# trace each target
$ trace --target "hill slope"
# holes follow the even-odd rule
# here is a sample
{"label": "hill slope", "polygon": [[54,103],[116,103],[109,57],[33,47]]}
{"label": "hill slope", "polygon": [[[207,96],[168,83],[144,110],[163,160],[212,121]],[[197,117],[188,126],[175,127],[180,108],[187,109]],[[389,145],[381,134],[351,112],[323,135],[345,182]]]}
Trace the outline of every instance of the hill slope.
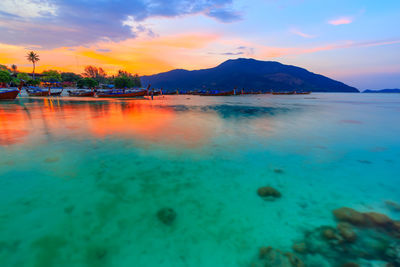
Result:
{"label": "hill slope", "polygon": [[282,64],[278,62],[239,58],[234,60],[228,60],[214,68],[190,71],[181,69],[178,69],[154,75],[141,77],[142,83],[149,84],[156,88],[162,88],[168,90],[174,90],[178,89],[189,90],[214,89],[227,90],[231,90],[235,87],[239,89],[245,88],[245,90],[281,91],[298,90],[318,92],[360,92],[355,88],[321,75],[315,74],[299,67]]}

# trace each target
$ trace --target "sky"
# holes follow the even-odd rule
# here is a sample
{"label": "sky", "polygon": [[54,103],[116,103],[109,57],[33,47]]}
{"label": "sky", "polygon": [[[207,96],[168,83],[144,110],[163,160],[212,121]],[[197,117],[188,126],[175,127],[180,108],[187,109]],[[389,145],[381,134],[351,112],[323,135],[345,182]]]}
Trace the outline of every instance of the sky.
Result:
{"label": "sky", "polygon": [[155,74],[177,68],[198,69],[214,67],[226,60],[240,57],[276,61],[286,64],[295,65],[363,89],[400,88],[400,1],[395,0],[243,0],[64,0],[0,0],[0,64],[7,65],[16,64],[21,71],[32,71],[32,65],[26,59],[27,52],[33,50],[41,56],[37,66],[37,72],[49,69],[81,73],[86,65],[95,65],[101,67],[111,75],[121,69],[141,75]]}

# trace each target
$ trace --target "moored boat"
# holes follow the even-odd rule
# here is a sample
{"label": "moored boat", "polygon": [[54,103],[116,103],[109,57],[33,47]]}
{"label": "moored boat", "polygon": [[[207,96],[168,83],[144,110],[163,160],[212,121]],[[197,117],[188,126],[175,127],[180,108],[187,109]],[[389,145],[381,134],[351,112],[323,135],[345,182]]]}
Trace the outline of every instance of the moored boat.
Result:
{"label": "moored boat", "polygon": [[305,92],[289,91],[291,92],[272,92],[273,95],[302,95],[311,94],[311,91]]}
{"label": "moored boat", "polygon": [[15,89],[14,90],[0,91],[0,100],[14,100],[16,98],[20,91]]}
{"label": "moored boat", "polygon": [[[61,91],[55,92],[51,92],[50,88],[49,87],[50,95],[51,96],[61,96],[64,89],[62,88],[61,87]],[[52,88],[55,89],[60,89],[58,88]]]}
{"label": "moored boat", "polygon": [[26,89],[27,92],[29,96],[43,97],[50,96],[50,89],[46,90],[44,90],[40,88],[35,88],[31,89]]}
{"label": "moored boat", "polygon": [[17,89],[9,89],[5,91],[0,91],[0,100],[12,100],[16,99],[16,98],[20,92],[23,85],[23,81],[21,81]]}
{"label": "moored boat", "polygon": [[67,93],[68,91],[69,96],[74,97],[93,97],[95,96],[95,92],[93,91],[84,91],[86,90],[72,91],[68,90]]}
{"label": "moored boat", "polygon": [[211,91],[205,93],[201,93],[198,95],[203,96],[228,96],[235,95],[235,90],[230,90],[232,91],[222,92],[218,92],[220,91],[215,92]]}
{"label": "moored boat", "polygon": [[293,91],[289,91],[291,92],[272,92],[272,95],[293,95],[296,93]]}
{"label": "moored boat", "polygon": [[295,92],[295,94],[302,95],[306,95],[311,94],[311,91],[306,91],[308,92]]}
{"label": "moored boat", "polygon": [[154,96],[162,95],[163,93],[162,94],[162,89],[158,90],[154,90],[154,89],[148,92],[150,93],[147,94],[151,95],[152,94]]}
{"label": "moored boat", "polygon": [[148,89],[144,89],[136,91],[116,90],[114,90],[106,92],[97,92],[96,95],[97,97],[102,98],[126,98],[143,97],[147,95],[148,95],[148,91],[150,87],[150,85],[146,88]]}
{"label": "moored boat", "polygon": [[140,90],[142,91],[130,92],[100,92],[96,93],[97,97],[104,98],[113,98],[118,97],[116,98],[134,97],[142,97],[147,95],[147,90]]}
{"label": "moored boat", "polygon": [[175,91],[167,91],[162,94],[166,95],[178,95],[181,93],[177,90]]}

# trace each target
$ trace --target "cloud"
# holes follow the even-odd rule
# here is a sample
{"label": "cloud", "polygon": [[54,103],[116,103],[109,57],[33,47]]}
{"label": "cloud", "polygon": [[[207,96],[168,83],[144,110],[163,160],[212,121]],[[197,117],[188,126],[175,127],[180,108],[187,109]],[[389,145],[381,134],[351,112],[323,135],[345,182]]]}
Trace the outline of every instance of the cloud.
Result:
{"label": "cloud", "polygon": [[111,52],[111,49],[96,49],[97,53],[98,52],[104,53]]}
{"label": "cloud", "polygon": [[233,10],[223,9],[212,9],[205,13],[207,14],[208,16],[216,19],[222,22],[228,23],[240,20],[241,18],[241,16],[239,12],[231,11]]}
{"label": "cloud", "polygon": [[19,1],[11,0],[2,0],[0,5],[3,15],[15,16],[19,16],[29,18],[33,18],[42,17],[48,15],[56,15],[56,9],[55,5],[49,2],[44,0],[40,1],[30,0],[17,0]]}
{"label": "cloud", "polygon": [[207,54],[216,55],[231,56],[242,55],[246,53],[242,52],[230,52],[218,53],[214,53],[211,52]]}
{"label": "cloud", "polygon": [[207,54],[214,55],[230,56],[234,56],[243,55],[250,56],[254,55],[254,48],[252,47],[244,46],[240,46],[235,48],[236,51],[228,52],[210,52]]}
{"label": "cloud", "polygon": [[39,45],[46,48],[65,46],[89,45],[101,40],[107,40],[116,42],[136,37],[144,33],[150,36],[156,36],[144,22],[150,17],[162,17],[171,18],[188,15],[201,14],[225,23],[232,22],[240,19],[240,14],[231,9],[233,0],[175,0],[171,1],[159,0],[133,0],[129,1],[119,0],[93,0],[89,1],[73,0],[50,0],[46,1],[32,0],[1,0],[0,5],[0,34],[2,43],[21,45]]}
{"label": "cloud", "polygon": [[244,51],[244,55],[245,53],[247,56],[251,56],[254,55],[255,51],[256,50],[252,47],[244,46],[241,46],[237,47],[237,51],[238,50]]}
{"label": "cloud", "polygon": [[319,46],[302,48],[303,47],[262,47],[262,55],[265,57],[281,57],[285,56],[306,54],[324,51],[328,51],[332,50],[349,48],[362,47],[371,47],[387,45],[400,44],[400,39],[394,39],[392,40],[380,40],[364,42],[359,42],[347,41],[345,42],[328,44]]}
{"label": "cloud", "polygon": [[307,34],[301,31],[294,28],[293,28],[289,31],[292,33],[296,35],[300,36],[304,38],[315,38],[315,36],[313,35]]}
{"label": "cloud", "polygon": [[135,21],[134,17],[132,16],[128,16],[126,20],[122,22],[122,25],[125,26],[129,26],[131,30],[132,34],[137,35],[144,34],[148,36],[149,37],[153,38],[159,36],[155,33],[154,33],[152,29],[148,25]]}
{"label": "cloud", "polygon": [[[150,74],[169,70],[177,67],[190,68],[201,66],[209,66],[210,62],[215,57],[205,57],[204,53],[209,50],[209,46],[219,41],[220,36],[207,33],[188,33],[157,37],[150,39],[145,36],[140,36],[136,39],[128,39],[120,42],[106,41],[100,41],[95,44],[86,46],[64,47],[49,49],[44,49],[38,52],[40,56],[40,60],[36,67],[37,73],[47,69],[55,69],[64,71],[81,73],[85,65],[95,65],[101,67],[110,74],[114,74],[120,69],[124,69],[133,73]],[[32,71],[32,64],[27,61],[25,56],[28,51],[24,46],[0,44],[0,63],[9,65],[16,64],[21,71]]]}
{"label": "cloud", "polygon": [[329,24],[336,26],[340,25],[349,24],[353,22],[353,18],[349,17],[342,17],[328,21]]}

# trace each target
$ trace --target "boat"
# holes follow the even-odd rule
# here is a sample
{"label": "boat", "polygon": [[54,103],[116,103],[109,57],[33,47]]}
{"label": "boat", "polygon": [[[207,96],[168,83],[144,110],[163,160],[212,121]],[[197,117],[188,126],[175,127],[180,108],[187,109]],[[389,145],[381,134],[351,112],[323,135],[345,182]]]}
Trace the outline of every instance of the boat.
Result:
{"label": "boat", "polygon": [[0,100],[14,100],[16,98],[20,91],[15,89],[14,90],[2,91],[0,91]]}
{"label": "boat", "polygon": [[306,95],[311,94],[311,91],[307,91],[309,92],[295,92],[295,94],[300,95]]}
{"label": "boat", "polygon": [[132,92],[127,92],[121,91],[123,92],[118,91],[104,92],[98,92],[96,93],[97,97],[104,98],[111,98],[116,97],[120,98],[129,97],[143,97],[147,95],[147,90],[142,90],[138,91]]}
{"label": "boat", "polygon": [[272,92],[272,95],[294,95],[295,93],[295,91],[292,91],[288,92]]}
{"label": "boat", "polygon": [[150,85],[146,88],[148,89],[144,89],[136,91],[126,91],[125,89],[121,90],[113,90],[105,92],[97,92],[96,95],[97,97],[102,98],[123,98],[142,97],[148,95],[148,91],[150,87]]}
{"label": "boat", "polygon": [[240,95],[253,95],[262,94],[264,93],[260,90],[261,91],[246,91],[242,90],[239,94]]}
{"label": "boat", "polygon": [[180,94],[178,90],[174,91],[167,91],[162,94],[166,95],[179,95]]}
{"label": "boat", "polygon": [[23,82],[21,81],[17,89],[12,89],[5,91],[0,91],[0,100],[14,100],[20,92],[23,85]]}
{"label": "boat", "polygon": [[154,90],[154,89],[148,92],[149,95],[153,94],[151,95],[155,96],[162,95],[163,93],[162,94],[162,89],[158,90]]}
{"label": "boat", "polygon": [[50,92],[50,96],[61,96],[64,89],[62,88],[52,88],[55,89],[61,89],[61,91],[57,92],[51,92],[51,90],[49,90]]}
{"label": "boat", "polygon": [[50,96],[50,88],[47,90],[43,90],[40,88],[35,88],[31,89],[26,89],[27,92],[29,96],[43,97]]}
{"label": "boat", "polygon": [[235,90],[230,90],[232,91],[222,92],[218,92],[220,91],[215,92],[211,91],[211,92],[209,91],[205,93],[201,93],[198,95],[203,96],[230,96],[235,95]]}
{"label": "boat", "polygon": [[95,92],[93,91],[80,90],[78,91],[72,91],[68,90],[67,93],[68,91],[69,96],[74,97],[93,97],[95,96]]}
{"label": "boat", "polygon": [[301,92],[295,91],[292,91],[288,92],[272,92],[273,95],[306,95],[311,94],[311,91],[303,92],[302,90]]}

